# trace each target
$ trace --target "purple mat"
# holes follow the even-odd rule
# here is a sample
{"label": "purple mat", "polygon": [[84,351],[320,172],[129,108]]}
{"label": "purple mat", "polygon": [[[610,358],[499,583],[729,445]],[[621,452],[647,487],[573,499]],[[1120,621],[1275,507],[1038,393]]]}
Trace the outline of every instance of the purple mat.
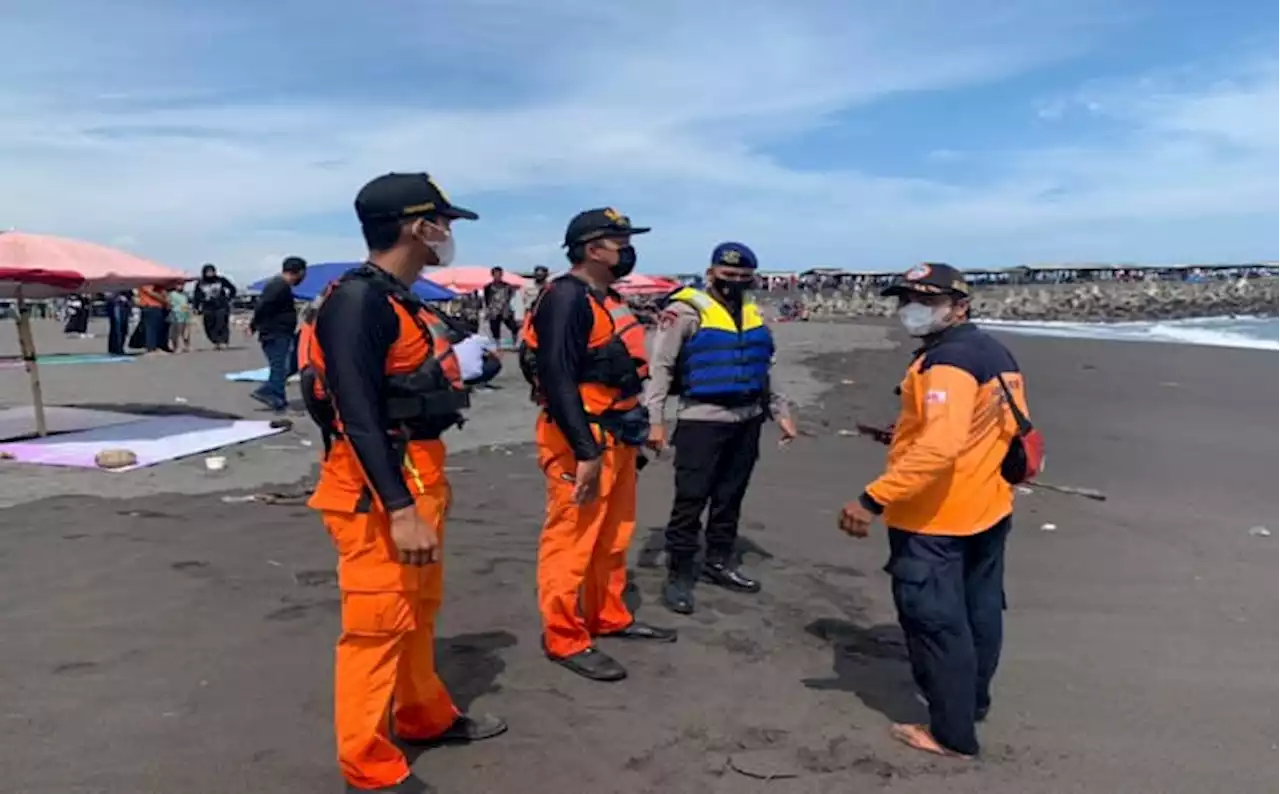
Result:
{"label": "purple mat", "polygon": [[175,416],[141,417],[136,422],[62,434],[28,441],[0,444],[0,451],[20,462],[49,465],[97,469],[95,458],[99,452],[109,449],[124,449],[132,451],[137,457],[137,465],[111,471],[127,471],[280,433],[283,428],[271,428],[269,421],[234,420],[179,415]]}

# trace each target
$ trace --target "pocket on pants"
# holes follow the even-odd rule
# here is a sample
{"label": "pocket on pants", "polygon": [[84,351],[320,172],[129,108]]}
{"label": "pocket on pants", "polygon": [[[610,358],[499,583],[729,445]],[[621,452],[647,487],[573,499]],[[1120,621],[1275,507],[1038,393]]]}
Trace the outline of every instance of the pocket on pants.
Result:
{"label": "pocket on pants", "polygon": [[894,603],[903,622],[927,629],[936,629],[949,624],[950,612],[943,600],[943,593],[938,581],[937,572],[934,566],[922,560],[905,557],[899,557],[890,561],[885,570],[891,575]]}
{"label": "pocket on pants", "polygon": [[384,636],[404,634],[414,630],[417,625],[415,605],[416,594],[400,592],[382,592],[378,593],[348,592],[342,594],[342,628],[344,633],[365,636]]}

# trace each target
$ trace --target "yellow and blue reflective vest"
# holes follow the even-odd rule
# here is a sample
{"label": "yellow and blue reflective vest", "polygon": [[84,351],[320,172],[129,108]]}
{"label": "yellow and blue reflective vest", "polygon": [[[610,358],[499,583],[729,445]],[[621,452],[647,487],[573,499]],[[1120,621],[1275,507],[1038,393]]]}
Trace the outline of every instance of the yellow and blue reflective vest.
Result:
{"label": "yellow and blue reflective vest", "polygon": [[678,361],[677,393],[686,398],[718,404],[746,404],[762,398],[769,391],[769,374],[775,347],[772,335],[755,303],[749,300],[744,301],[740,329],[727,308],[704,292],[687,287],[670,296],[670,300],[683,302],[698,310],[700,317],[700,328],[682,347]]}

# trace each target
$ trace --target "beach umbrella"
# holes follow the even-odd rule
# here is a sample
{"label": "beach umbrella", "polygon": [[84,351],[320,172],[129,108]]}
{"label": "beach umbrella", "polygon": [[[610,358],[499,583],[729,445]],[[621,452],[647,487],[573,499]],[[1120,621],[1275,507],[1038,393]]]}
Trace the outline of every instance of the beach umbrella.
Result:
{"label": "beach umbrella", "polygon": [[[328,285],[350,271],[361,266],[362,262],[332,262],[308,265],[303,281],[292,289],[295,298],[302,300],[312,300],[320,296]],[[421,277],[410,289],[420,299],[426,301],[447,301],[458,297],[453,292]],[[259,280],[250,285],[247,291],[260,293],[274,276]]]}
{"label": "beach umbrella", "polygon": [[632,273],[614,284],[614,290],[625,296],[657,295],[670,293],[681,287],[679,283],[673,280],[657,276],[636,273]]}
{"label": "beach umbrella", "polygon": [[[492,281],[490,268],[482,266],[452,266],[444,268],[431,268],[424,272],[425,277],[436,284],[447,287],[459,293],[471,293],[479,290]],[[503,282],[518,288],[526,285],[526,279],[516,274],[504,271]]]}
{"label": "beach umbrella", "polygon": [[21,355],[31,382],[37,436],[45,436],[47,430],[33,334],[30,325],[28,301],[88,292],[103,292],[182,282],[188,278],[184,273],[118,250],[87,242],[58,237],[17,232],[0,232],[0,299],[16,300],[16,317]]}

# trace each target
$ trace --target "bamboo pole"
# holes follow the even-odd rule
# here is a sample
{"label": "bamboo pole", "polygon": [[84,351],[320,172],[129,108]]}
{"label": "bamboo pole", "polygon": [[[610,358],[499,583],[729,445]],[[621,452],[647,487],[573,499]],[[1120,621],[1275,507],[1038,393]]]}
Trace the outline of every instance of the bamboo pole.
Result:
{"label": "bamboo pole", "polygon": [[25,301],[22,292],[22,286],[18,285],[16,294],[17,302],[17,327],[21,354],[31,383],[37,437],[47,436],[47,429],[33,333],[30,324],[30,308]]}

